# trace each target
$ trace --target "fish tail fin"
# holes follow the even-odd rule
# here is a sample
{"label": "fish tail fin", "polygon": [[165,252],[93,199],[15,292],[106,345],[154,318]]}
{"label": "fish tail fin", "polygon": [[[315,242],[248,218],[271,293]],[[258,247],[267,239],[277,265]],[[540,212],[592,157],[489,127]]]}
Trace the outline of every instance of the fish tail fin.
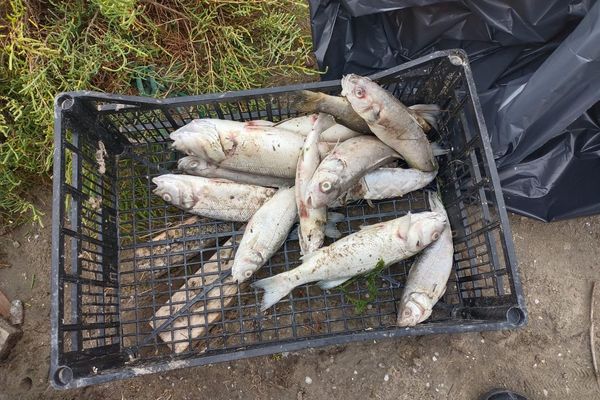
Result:
{"label": "fish tail fin", "polygon": [[321,94],[317,92],[314,92],[306,90],[300,90],[289,93],[289,103],[290,107],[298,111],[303,112],[314,112],[318,111],[319,105],[321,98]]}
{"label": "fish tail fin", "polygon": [[434,142],[432,143],[431,144],[432,152],[435,157],[442,156],[446,155],[447,154],[452,150],[443,148],[438,142]]}
{"label": "fish tail fin", "polygon": [[261,305],[261,311],[264,311],[271,307],[288,294],[295,286],[290,283],[290,281],[285,273],[282,273],[277,275],[254,282],[251,286],[254,288],[264,289],[264,293]]}
{"label": "fish tail fin", "polygon": [[430,129],[426,129],[432,127],[437,129],[438,121],[441,111],[439,106],[434,104],[417,104],[409,107],[416,115],[422,118],[430,127],[422,127],[428,131]]}

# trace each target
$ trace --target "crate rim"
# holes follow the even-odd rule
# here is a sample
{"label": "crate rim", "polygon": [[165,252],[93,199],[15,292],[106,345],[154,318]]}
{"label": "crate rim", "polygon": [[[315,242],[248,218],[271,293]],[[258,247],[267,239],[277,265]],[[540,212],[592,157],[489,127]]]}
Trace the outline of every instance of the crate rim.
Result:
{"label": "crate rim", "polygon": [[76,378],[71,377],[66,384],[60,381],[59,374],[65,372],[69,377],[70,367],[59,365],[58,332],[59,298],[62,293],[59,280],[59,263],[66,257],[62,253],[64,242],[61,235],[60,223],[65,214],[62,186],[65,176],[62,166],[64,149],[61,149],[62,119],[64,113],[69,113],[76,99],[104,100],[139,106],[191,105],[201,101],[221,101],[252,96],[283,93],[295,90],[339,88],[341,80],[321,81],[273,87],[159,99],[148,97],[112,94],[94,91],[70,91],[57,93],[54,100],[54,138],[53,171],[51,292],[51,343],[49,379],[52,387],[56,389],[71,389],[159,372],[209,364],[302,349],[378,339],[389,339],[407,336],[415,336],[514,329],[524,327],[528,322],[528,314],[522,286],[518,271],[516,254],[503,195],[486,125],[466,52],[462,48],[437,51],[368,76],[375,80],[409,69],[434,59],[449,57],[452,64],[463,69],[469,93],[473,101],[475,120],[480,130],[481,141],[488,166],[501,229],[506,238],[506,263],[511,273],[516,304],[506,310],[506,319],[502,321],[481,323],[473,322],[447,326],[417,326],[410,328],[396,328],[383,331],[365,331],[277,344],[266,343],[256,348],[202,357],[158,362],[146,367],[125,366],[120,370],[99,375]]}

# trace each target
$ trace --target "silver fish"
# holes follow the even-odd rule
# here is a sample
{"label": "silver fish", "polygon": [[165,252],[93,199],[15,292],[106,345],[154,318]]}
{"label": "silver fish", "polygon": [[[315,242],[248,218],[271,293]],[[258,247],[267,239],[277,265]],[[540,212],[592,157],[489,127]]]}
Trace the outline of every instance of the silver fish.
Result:
{"label": "silver fish", "polygon": [[321,136],[321,140],[327,142],[341,142],[349,139],[354,137],[361,136],[362,134],[347,127],[340,124],[336,124],[322,132]]}
{"label": "silver fish", "polygon": [[[289,131],[272,126],[244,124],[240,130],[239,123],[234,124],[230,121],[208,119],[194,121],[172,133],[170,138],[174,140],[172,146],[183,153],[200,157],[227,169],[241,171],[261,175],[274,176],[284,178],[294,178],[298,157],[304,141],[304,137]],[[332,148],[333,144],[321,142],[318,150],[325,154]]]}
{"label": "silver fish", "polygon": [[326,113],[332,115],[337,122],[355,131],[365,134],[371,133],[368,125],[352,108],[347,99],[341,97],[329,95],[319,92],[314,92],[306,90],[302,90],[290,93],[290,107],[298,111],[315,113],[314,112]]}
{"label": "silver fish", "polygon": [[237,250],[232,268],[232,275],[234,280],[241,283],[251,277],[253,273],[263,266],[284,243],[290,230],[296,219],[297,213],[294,188],[281,189],[259,208],[249,221]]}
{"label": "silver fish", "polygon": [[306,193],[307,205],[312,208],[320,208],[332,203],[341,195],[353,186],[367,173],[399,157],[395,151],[375,137],[371,136],[359,136],[345,141],[341,143],[325,157],[318,167],[310,181]]}
{"label": "silver fish", "polygon": [[199,157],[191,156],[182,157],[178,162],[178,169],[190,175],[201,176],[207,178],[218,178],[225,179],[239,183],[270,187],[290,187],[294,185],[294,181],[291,179],[253,174],[241,171],[230,170],[211,163]]}
{"label": "silver fish", "polygon": [[410,167],[429,172],[437,169],[437,163],[433,155],[431,146],[423,130],[407,107],[398,100],[393,95],[371,80],[354,74],[343,76],[341,83],[343,88],[342,93],[348,100],[354,109],[368,124],[371,131],[385,143],[398,152],[405,160]]}
{"label": "silver fish", "polygon": [[355,233],[345,237],[302,258],[303,264],[293,269],[268,278],[257,281],[251,286],[265,290],[261,307],[263,311],[275,304],[297,286],[310,282],[319,281],[319,286],[323,289],[328,289],[339,285],[353,277],[367,272],[373,269],[383,260],[384,265],[389,265],[410,257],[418,253],[439,237],[446,224],[446,219],[443,215],[433,212],[426,212],[404,216],[400,218],[366,227]]}
{"label": "silver fish", "polygon": [[201,177],[182,175],[167,174],[153,178],[152,182],[157,185],[153,192],[165,201],[193,214],[221,220],[246,222],[259,209],[261,205],[274,195],[276,189],[241,184],[219,179],[210,179]]}
{"label": "silver fish", "polygon": [[[301,135],[306,136],[311,131],[314,124],[317,119],[318,114],[310,114],[304,116],[296,117],[283,120],[275,124],[274,126],[281,129],[285,129]],[[335,119],[331,116],[323,116],[322,126],[326,129],[336,124]]]}
{"label": "silver fish", "polygon": [[319,164],[321,159],[318,149],[319,136],[324,129],[326,119],[324,115],[320,114],[306,138],[301,152],[298,161],[296,172],[295,191],[295,195],[298,211],[300,224],[299,235],[299,241],[302,254],[308,254],[322,246],[325,235],[324,231],[327,217],[327,207],[313,208],[309,208],[306,203],[306,195],[309,181],[312,177]]}
{"label": "silver fish", "polygon": [[[445,292],[447,286],[447,282],[452,271],[454,253],[451,226],[447,224],[439,239],[424,251],[410,269],[399,306],[397,325],[402,327],[415,325],[427,319],[431,315],[433,307]],[[434,192],[429,192],[429,201],[432,210],[448,218],[440,197]]]}
{"label": "silver fish", "polygon": [[[301,90],[290,93],[290,107],[298,111],[314,113],[319,112],[326,113],[332,115],[338,123],[349,128],[354,131],[364,134],[368,134],[372,132],[370,127],[353,108],[351,104],[343,97],[329,95],[322,93],[305,90]],[[419,104],[408,107],[408,111],[420,125],[424,132],[428,132],[432,126],[436,127],[440,110],[437,105],[423,104]]]}
{"label": "silver fish", "polygon": [[437,171],[429,172],[425,172],[415,169],[393,168],[380,168],[368,173],[359,180],[360,181],[338,199],[339,204],[343,204],[361,199],[370,200],[389,199],[397,197],[401,197],[408,193],[421,189],[429,184],[437,176]]}

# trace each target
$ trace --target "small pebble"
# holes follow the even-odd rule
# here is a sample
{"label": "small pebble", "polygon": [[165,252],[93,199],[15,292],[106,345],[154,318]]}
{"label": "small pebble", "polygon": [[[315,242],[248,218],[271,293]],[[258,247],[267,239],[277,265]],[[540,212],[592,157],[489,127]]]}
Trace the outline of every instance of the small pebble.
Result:
{"label": "small pebble", "polygon": [[335,390],[338,388],[336,386],[332,386],[332,389]]}
{"label": "small pebble", "polygon": [[385,365],[383,363],[379,363],[378,366],[380,368],[385,368]]}
{"label": "small pebble", "polygon": [[425,386],[428,388],[430,387],[430,383],[428,381]]}
{"label": "small pebble", "polygon": [[325,372],[329,372],[330,370],[329,366],[328,368],[326,368]]}
{"label": "small pebble", "polygon": [[434,362],[437,361],[437,357],[435,356],[433,356],[432,359]]}
{"label": "small pebble", "polygon": [[305,383],[309,385],[312,384],[312,379],[308,376],[306,376],[305,379]]}
{"label": "small pebble", "polygon": [[354,375],[357,375],[359,373],[355,370],[353,371]]}
{"label": "small pebble", "polygon": [[13,241],[12,243],[14,248],[18,248],[22,245],[17,241]]}
{"label": "small pebble", "polygon": [[480,341],[482,344],[486,342],[484,341],[486,340],[482,339]]}
{"label": "small pebble", "polygon": [[437,357],[439,357],[439,353],[438,352],[434,352],[434,355]]}
{"label": "small pebble", "polygon": [[537,304],[539,304],[539,299],[534,299],[534,303]]}
{"label": "small pebble", "polygon": [[389,375],[387,374],[385,374],[384,379],[385,382],[389,381]]}
{"label": "small pebble", "polygon": [[372,304],[368,304],[367,307],[368,310],[371,310],[373,308]]}
{"label": "small pebble", "polygon": [[548,390],[544,389],[543,388],[543,393],[546,398],[548,395]]}
{"label": "small pebble", "polygon": [[416,368],[412,368],[413,373],[417,374],[415,373],[417,373],[417,369]]}

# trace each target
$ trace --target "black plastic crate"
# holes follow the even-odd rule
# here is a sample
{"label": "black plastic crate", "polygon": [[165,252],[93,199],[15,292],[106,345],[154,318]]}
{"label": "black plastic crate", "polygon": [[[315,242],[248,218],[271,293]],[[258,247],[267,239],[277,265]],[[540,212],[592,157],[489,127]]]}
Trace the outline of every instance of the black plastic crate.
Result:
{"label": "black plastic crate", "polygon": [[[436,103],[444,110],[439,129],[430,136],[452,151],[440,159],[439,183],[454,235],[455,253],[454,269],[445,294],[429,320],[413,328],[398,328],[394,325],[403,283],[412,260],[388,267],[377,281],[378,291],[370,306],[359,313],[351,299],[368,294],[367,285],[359,282],[342,292],[338,289],[323,292],[314,285],[300,286],[265,315],[259,312],[260,293],[245,286],[221,312],[220,318],[204,336],[189,341],[187,351],[176,355],[158,334],[173,334],[169,320],[160,320],[152,329],[153,314],[214,252],[237,246],[241,237],[240,224],[203,219],[196,222],[189,233],[154,242],[148,240],[168,227],[183,221],[190,216],[152,195],[152,177],[174,170],[180,155],[169,148],[169,133],[196,118],[209,117],[239,120],[264,119],[276,121],[297,115],[288,106],[288,93],[299,88],[339,94],[339,80],[248,91],[166,99],[158,99],[85,92],[62,93],[56,97],[53,222],[51,382],[57,388],[72,388],[168,370],[305,348],[357,341],[417,335],[507,329],[524,325],[527,318],[507,216],[492,153],[466,55],[460,51],[438,52],[372,76],[406,104]],[[423,190],[398,199],[355,204],[337,210],[347,217],[338,227],[345,235],[363,226],[428,208]],[[255,280],[299,265],[298,240],[291,238],[254,278]],[[100,140],[107,147],[106,170],[102,175],[96,160]],[[196,298],[200,303],[222,298],[222,288],[211,298],[190,289],[189,298]],[[196,241],[213,239],[197,256],[186,251]],[[193,307],[183,307],[177,316],[182,318],[199,317]]]}

